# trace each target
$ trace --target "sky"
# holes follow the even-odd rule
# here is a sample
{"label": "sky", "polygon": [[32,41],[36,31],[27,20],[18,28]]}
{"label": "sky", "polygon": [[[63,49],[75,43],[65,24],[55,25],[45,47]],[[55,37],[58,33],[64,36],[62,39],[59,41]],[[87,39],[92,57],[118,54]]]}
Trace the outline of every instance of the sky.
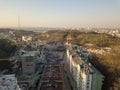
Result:
{"label": "sky", "polygon": [[18,16],[20,17],[20,21],[21,27],[66,27],[70,28],[89,27],[100,27],[109,28],[107,27],[114,28],[120,28],[120,0],[0,0],[0,27],[18,27]]}

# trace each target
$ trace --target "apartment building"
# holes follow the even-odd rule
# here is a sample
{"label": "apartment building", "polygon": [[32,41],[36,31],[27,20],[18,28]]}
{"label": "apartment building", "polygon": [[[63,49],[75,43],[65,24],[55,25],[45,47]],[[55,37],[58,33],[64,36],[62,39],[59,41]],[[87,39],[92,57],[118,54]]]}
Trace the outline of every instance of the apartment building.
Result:
{"label": "apartment building", "polygon": [[17,79],[14,74],[10,74],[12,75],[4,75],[0,76],[0,90],[21,90],[18,84],[17,83]]}
{"label": "apartment building", "polygon": [[67,58],[65,63],[68,68],[68,73],[70,73],[72,77],[74,84],[74,86],[73,86],[75,90],[101,90],[102,86],[102,83],[104,76],[92,65],[91,64],[88,60],[88,55],[87,51],[76,49],[76,50],[71,46],[72,47],[68,47],[66,52]]}
{"label": "apartment building", "polygon": [[35,66],[37,58],[36,54],[35,56],[36,51],[32,51],[30,52],[29,50],[29,53],[24,54],[19,57],[21,58],[19,58],[22,63],[22,73],[27,74],[34,74],[35,72]]}

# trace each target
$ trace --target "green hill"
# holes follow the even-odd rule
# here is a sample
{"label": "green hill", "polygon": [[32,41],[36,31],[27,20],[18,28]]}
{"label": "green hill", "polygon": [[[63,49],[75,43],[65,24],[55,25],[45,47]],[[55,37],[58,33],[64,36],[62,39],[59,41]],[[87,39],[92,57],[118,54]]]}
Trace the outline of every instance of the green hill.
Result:
{"label": "green hill", "polygon": [[105,78],[102,90],[120,90],[120,38],[114,37],[110,35],[105,34],[101,34],[94,32],[82,32],[75,30],[71,30],[73,31],[49,31],[45,33],[39,34],[41,35],[36,36],[36,39],[45,40],[47,41],[54,40],[62,42],[65,42],[67,36],[71,36],[72,38],[72,43],[76,44],[80,44],[80,45],[88,43],[90,43],[94,45],[94,47],[111,47],[111,49],[112,49],[110,53],[103,55],[98,55],[100,56],[93,55],[91,60],[90,61],[97,69],[98,67],[98,70],[104,74]]}

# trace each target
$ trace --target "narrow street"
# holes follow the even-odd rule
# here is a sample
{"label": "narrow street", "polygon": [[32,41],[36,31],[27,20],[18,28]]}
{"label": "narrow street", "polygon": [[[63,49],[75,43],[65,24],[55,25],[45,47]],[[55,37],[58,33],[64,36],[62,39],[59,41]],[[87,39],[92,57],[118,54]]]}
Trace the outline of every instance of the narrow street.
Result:
{"label": "narrow street", "polygon": [[63,58],[64,52],[54,51],[47,49],[48,50],[44,52],[46,52],[45,54],[45,58],[46,62],[44,70],[41,78],[39,82],[38,89],[39,90],[71,90],[70,85],[69,87],[69,83],[66,76],[64,70],[64,68],[63,61],[64,63]]}

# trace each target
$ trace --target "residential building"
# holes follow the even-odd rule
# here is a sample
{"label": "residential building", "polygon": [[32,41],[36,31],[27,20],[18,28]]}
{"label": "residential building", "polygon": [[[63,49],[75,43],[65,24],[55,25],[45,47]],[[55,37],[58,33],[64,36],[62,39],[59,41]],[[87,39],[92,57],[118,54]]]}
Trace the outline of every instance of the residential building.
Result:
{"label": "residential building", "polygon": [[34,54],[37,53],[35,51],[31,51],[31,53],[29,50],[29,53],[21,55],[19,58],[19,59],[22,63],[22,73],[27,74],[34,74],[35,72],[35,65],[37,58],[38,57]]}
{"label": "residential building", "polygon": [[32,41],[32,37],[30,36],[22,36],[22,41],[27,41],[25,42]]}
{"label": "residential building", "polygon": [[89,53],[87,51],[83,50],[75,49],[75,48],[71,46],[72,47],[68,47],[66,52],[67,54],[67,58],[65,63],[68,68],[68,74],[69,72],[72,77],[74,83],[73,88],[76,90],[101,90],[102,86],[102,83],[104,76],[92,65],[91,64],[88,60],[88,55]]}
{"label": "residential building", "polygon": [[0,90],[21,90],[18,85],[17,82],[17,80],[14,74],[10,75],[4,75],[0,76]]}

